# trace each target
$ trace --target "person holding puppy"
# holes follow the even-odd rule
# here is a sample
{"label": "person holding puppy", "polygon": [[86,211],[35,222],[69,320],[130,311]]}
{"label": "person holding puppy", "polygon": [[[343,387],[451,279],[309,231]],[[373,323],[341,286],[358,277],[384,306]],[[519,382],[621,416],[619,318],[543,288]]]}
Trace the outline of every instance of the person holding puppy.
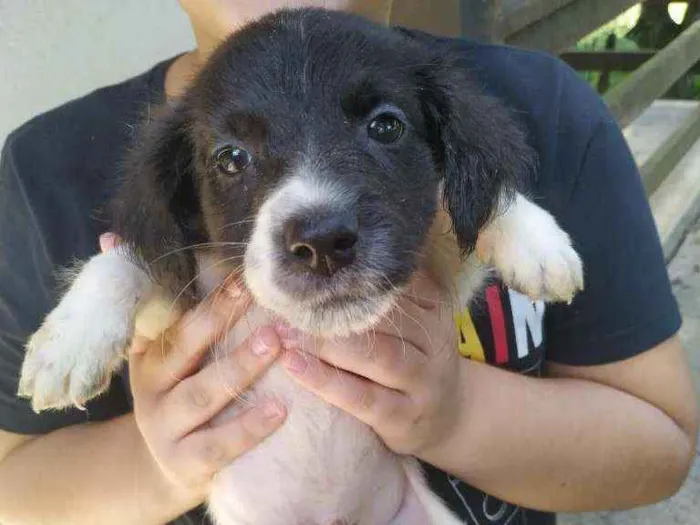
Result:
{"label": "person holding puppy", "polygon": [[[633,160],[619,129],[598,97],[576,74],[554,58],[526,51],[417,34],[427,45],[456,47],[489,91],[523,114],[541,162],[534,194],[572,237],[586,267],[586,289],[569,305],[532,303],[519,294],[495,283],[484,290],[483,307],[466,308],[457,321],[438,315],[436,287],[419,275],[412,291],[424,301],[403,300],[397,313],[418,321],[401,323],[405,345],[380,328],[369,354],[366,336],[322,345],[319,363],[311,365],[295,351],[297,334],[269,326],[234,351],[237,357],[225,371],[227,383],[242,393],[278,358],[303,386],[372,426],[390,449],[422,459],[434,490],[468,523],[554,523],[556,512],[627,508],[664,499],[680,488],[694,455],[697,415],[687,364],[676,334],[680,323],[651,216]],[[96,92],[30,121],[10,136],[3,151],[0,178],[0,251],[4,261],[0,282],[0,523],[201,523],[208,486],[218,469],[249,451],[284,424],[286,407],[274,403],[256,406],[231,421],[208,424],[226,404],[219,384],[206,381],[208,369],[198,367],[212,340],[246,312],[250,299],[244,289],[231,289],[206,307],[186,314],[168,333],[165,346],[134,340],[125,374],[114,380],[107,394],[91,402],[86,409],[36,414],[16,393],[24,343],[55,303],[55,268],[91,254],[105,225],[91,214],[111,195],[120,157],[131,139],[124,122],[138,123],[142,106],[178,97],[206,58],[228,34],[271,9],[290,5],[218,0],[181,0],[197,37],[197,49],[158,65],[143,75]],[[324,7],[351,10],[386,24],[392,2],[318,2]],[[457,366],[440,351],[448,345],[463,356]],[[119,240],[103,234],[100,249],[109,250]]]}

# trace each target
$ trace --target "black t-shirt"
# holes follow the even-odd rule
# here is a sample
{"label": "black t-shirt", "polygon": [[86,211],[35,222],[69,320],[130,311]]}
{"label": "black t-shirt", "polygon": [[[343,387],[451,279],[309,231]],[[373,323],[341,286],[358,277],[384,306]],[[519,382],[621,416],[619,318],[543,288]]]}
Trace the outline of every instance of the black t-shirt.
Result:
{"label": "black t-shirt", "polygon": [[[466,358],[482,360],[517,372],[540,375],[545,359],[578,366],[608,363],[633,356],[660,343],[679,329],[680,315],[670,287],[656,230],[634,161],[619,128],[596,93],[561,61],[545,54],[461,40],[442,39],[415,32],[431,46],[456,46],[484,89],[505,101],[523,120],[539,156],[539,173],[533,192],[536,202],[552,213],[571,236],[584,261],[586,288],[570,306],[535,303],[497,283],[487,287],[482,297],[456,317],[460,352]],[[109,228],[98,212],[114,190],[120,160],[141,119],[163,99],[164,77],[169,61],[129,81],[101,89],[33,119],[8,137],[2,154],[0,176],[0,428],[16,433],[41,434],[69,425],[112,418],[130,411],[128,384],[118,376],[108,394],[90,403],[86,412],[75,410],[34,414],[26,401],[15,395],[26,340],[58,300],[54,270],[97,253],[97,236]],[[469,524],[516,525],[554,523],[554,515],[534,512],[502,502],[426,465],[432,485]],[[202,513],[195,511],[177,523],[203,523]]]}

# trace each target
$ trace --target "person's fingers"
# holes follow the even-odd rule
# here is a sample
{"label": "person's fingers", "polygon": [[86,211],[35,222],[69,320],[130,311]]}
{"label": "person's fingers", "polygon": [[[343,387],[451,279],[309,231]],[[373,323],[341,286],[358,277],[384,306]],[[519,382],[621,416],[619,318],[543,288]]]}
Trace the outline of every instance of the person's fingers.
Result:
{"label": "person's fingers", "polygon": [[402,411],[408,410],[411,402],[409,398],[400,392],[385,387],[375,382],[336,368],[313,357],[297,351],[289,350],[283,357],[285,367],[294,378],[309,391],[313,392],[329,403],[348,412],[372,427],[376,427],[390,417],[401,419],[399,416]]}
{"label": "person's fingers", "polygon": [[220,292],[214,299],[198,305],[195,309],[184,314],[180,320],[160,337],[144,346],[144,342],[138,339],[130,354],[130,366],[132,378],[132,387],[142,387],[154,392],[163,392],[168,390],[184,378],[196,371],[205,353],[210,350],[211,346],[224,337],[226,333],[247,311],[251,302],[250,296],[246,294]]}
{"label": "person's fingers", "polygon": [[179,444],[177,448],[177,453],[189,458],[195,464],[191,467],[199,472],[201,476],[208,478],[235,459],[253,448],[280,427],[286,416],[286,409],[278,402],[271,400],[266,400],[233,418],[215,426],[204,428],[185,437]]}
{"label": "person's fingers", "polygon": [[409,283],[407,289],[402,295],[399,301],[403,303],[407,301],[424,310],[433,310],[439,307],[445,301],[444,292],[435,281],[421,271],[417,271],[413,276]]}
{"label": "person's fingers", "polygon": [[240,346],[225,356],[210,363],[200,371],[174,386],[172,390],[164,397],[161,407],[164,413],[172,414],[174,419],[168,422],[170,435],[183,436],[210,420],[235,399],[240,398],[250,386],[269,366],[280,353],[281,343],[277,334],[271,327],[263,327]]}
{"label": "person's fingers", "polygon": [[299,350],[313,355],[333,366],[365,378],[392,389],[405,391],[411,387],[427,364],[428,360],[425,354],[417,349],[411,342],[399,336],[375,331],[369,333],[354,335],[346,338],[327,340],[310,340],[293,329],[279,325],[278,330],[282,338],[283,344],[287,349]]}
{"label": "person's fingers", "polygon": [[413,277],[406,292],[399,297],[394,307],[381,321],[375,328],[376,332],[388,334],[403,340],[417,348],[420,352],[432,355],[441,351],[454,336],[454,312],[449,303],[445,292],[433,281],[423,274],[419,273]]}

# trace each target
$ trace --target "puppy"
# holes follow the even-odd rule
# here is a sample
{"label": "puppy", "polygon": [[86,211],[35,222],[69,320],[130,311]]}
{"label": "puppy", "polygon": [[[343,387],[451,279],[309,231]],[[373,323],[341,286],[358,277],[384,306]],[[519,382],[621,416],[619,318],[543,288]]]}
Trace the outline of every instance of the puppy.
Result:
{"label": "puppy", "polygon": [[[256,300],[248,318],[228,334],[227,345],[234,346],[261,324],[277,318],[315,336],[334,337],[366,331],[387,315],[415,272],[423,268],[443,287],[447,308],[463,308],[494,266],[507,284],[535,298],[569,301],[582,286],[582,265],[567,236],[548,213],[523,196],[537,162],[522,130],[499,102],[481,92],[449,49],[430,47],[404,32],[377,26],[353,15],[314,9],[283,10],[242,28],[221,46],[179,101],[165,107],[145,126],[140,142],[127,157],[124,181],[114,203],[113,231],[123,238],[123,247],[88,260],[67,292],[29,342],[19,388],[37,411],[82,405],[105,389],[135,332],[154,339],[184,311],[216,291],[228,279],[242,279]],[[221,525],[287,525],[291,524],[414,525],[460,523],[426,486],[417,462],[387,450],[370,428],[297,386],[279,365],[273,366],[244,400],[233,400],[225,418],[258,396],[275,395],[289,406],[288,420],[279,431],[216,475],[209,501],[212,517]]]}

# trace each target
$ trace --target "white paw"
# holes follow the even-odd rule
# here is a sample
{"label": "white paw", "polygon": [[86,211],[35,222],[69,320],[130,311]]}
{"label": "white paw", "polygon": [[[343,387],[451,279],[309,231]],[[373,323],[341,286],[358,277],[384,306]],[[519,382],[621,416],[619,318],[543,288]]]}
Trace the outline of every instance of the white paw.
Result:
{"label": "white paw", "polygon": [[132,329],[128,324],[128,317],[117,323],[109,322],[98,310],[87,316],[78,311],[61,311],[60,306],[47,319],[40,329],[32,336],[27,346],[27,352],[21,373],[18,394],[31,399],[32,408],[37,412],[49,409],[60,409],[72,406],[83,408],[86,402],[103,392],[108,387],[112,375],[120,366],[126,349],[131,339]]}
{"label": "white paw", "polygon": [[27,342],[27,351],[21,372],[18,395],[31,399],[32,407],[36,412],[48,409],[57,409],[75,406],[82,408],[86,402],[104,391],[108,386],[112,375],[121,365],[125,352],[133,336],[136,311],[141,298],[150,291],[151,284],[146,275],[134,265],[122,252],[114,251],[93,257],[77,275],[71,287],[59,304],[47,317],[40,328]]}
{"label": "white paw", "polygon": [[583,266],[579,256],[572,246],[569,236],[558,225],[550,214],[521,196],[517,196],[515,201],[504,215],[498,217],[480,235],[477,245],[477,252],[482,261],[495,266],[508,286],[526,295],[535,300],[571,302],[576,293],[584,288]]}

